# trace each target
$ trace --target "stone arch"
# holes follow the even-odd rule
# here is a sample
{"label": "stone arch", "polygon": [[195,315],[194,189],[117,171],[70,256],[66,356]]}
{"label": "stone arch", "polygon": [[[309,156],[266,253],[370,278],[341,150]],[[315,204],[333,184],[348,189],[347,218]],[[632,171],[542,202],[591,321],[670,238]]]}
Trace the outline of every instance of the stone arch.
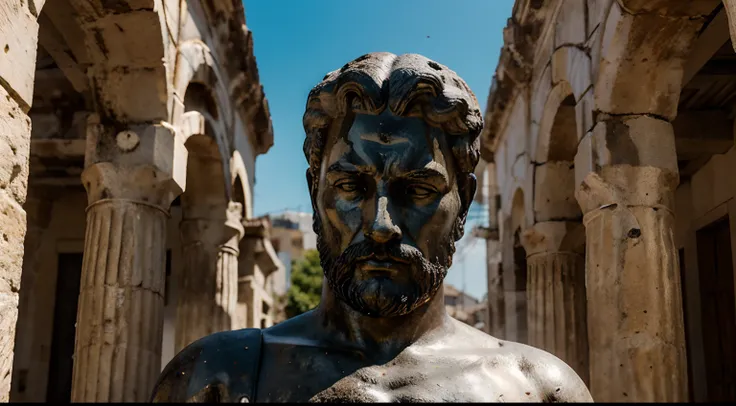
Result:
{"label": "stone arch", "polygon": [[508,248],[507,255],[509,255],[512,263],[509,271],[504,271],[504,290],[514,294],[507,303],[507,322],[514,330],[515,341],[526,343],[528,338],[527,329],[527,257],[525,249],[522,244],[522,234],[527,225],[524,191],[518,187],[512,197],[509,233],[505,237],[511,239],[505,242]]}
{"label": "stone arch", "polygon": [[521,188],[517,188],[513,195],[511,206],[511,229],[514,233],[518,228],[522,228],[522,229],[526,227],[526,218],[524,199],[524,193]]}
{"label": "stone arch", "polygon": [[559,109],[564,104],[569,106],[569,100],[572,95],[573,101],[573,116],[574,114],[574,98],[573,89],[567,81],[560,81],[557,85],[553,87],[546,99],[544,110],[540,121],[538,137],[534,151],[534,161],[538,163],[543,163],[548,160],[550,153],[550,147],[555,125],[557,121]]}
{"label": "stone arch", "polygon": [[573,89],[567,81],[561,81],[552,90],[548,98],[540,125],[539,137],[535,153],[536,165],[534,169],[534,195],[533,199],[535,223],[542,221],[577,220],[582,216],[580,209],[575,197],[575,179],[574,162],[578,147],[579,138],[576,109],[576,101]]}
{"label": "stone arch", "polygon": [[209,90],[211,98],[215,100],[219,110],[219,116],[228,117],[232,114],[230,110],[230,100],[210,51],[206,44],[198,40],[191,40],[180,44],[177,50],[177,62],[174,74],[173,95],[171,113],[171,122],[176,123],[181,115],[186,111],[184,99],[187,92],[193,83],[204,86]]}
{"label": "stone arch", "polygon": [[[227,102],[220,102],[216,97],[217,93],[212,86],[217,86],[217,81],[206,83],[198,81],[191,81],[187,85],[180,97],[176,96],[174,103],[178,106],[176,110],[181,109],[181,113],[176,117],[174,122],[180,130],[186,141],[193,135],[207,135],[213,139],[218,152],[222,175],[220,178],[224,186],[225,194],[229,199],[232,192],[230,178],[224,174],[230,174],[230,142],[228,138],[228,132],[221,107],[227,105]],[[214,74],[210,66],[203,63],[199,65],[198,70],[193,72],[192,77],[201,79],[212,78]],[[197,140],[198,147],[204,147]],[[188,146],[187,149],[191,155],[192,151]]]}
{"label": "stone arch", "polygon": [[626,0],[612,4],[602,24],[602,38],[593,54],[600,56],[596,62],[598,69],[594,72],[595,110],[611,114],[649,114],[671,121],[676,117],[684,67],[699,30],[716,4],[706,1],[702,2],[685,0],[659,1]]}
{"label": "stone arch", "polygon": [[244,163],[242,157],[238,151],[234,151],[233,155],[230,161],[230,165],[233,193],[233,200],[237,202],[236,197],[242,194],[243,214],[243,220],[253,218],[253,203],[248,174]]}

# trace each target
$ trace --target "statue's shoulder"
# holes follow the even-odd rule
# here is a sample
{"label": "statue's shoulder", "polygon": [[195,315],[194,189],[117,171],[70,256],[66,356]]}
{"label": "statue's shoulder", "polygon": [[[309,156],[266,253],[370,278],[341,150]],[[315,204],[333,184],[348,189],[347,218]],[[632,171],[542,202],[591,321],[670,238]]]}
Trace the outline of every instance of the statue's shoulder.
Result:
{"label": "statue's shoulder", "polygon": [[594,402],[587,387],[578,374],[565,362],[549,352],[524,344],[507,341],[499,341],[503,347],[515,360],[519,371],[533,383],[543,395],[547,402],[556,403],[583,402]]}
{"label": "statue's shoulder", "polygon": [[154,388],[151,402],[241,402],[241,398],[246,397],[248,402],[254,398],[259,372],[262,344],[262,329],[243,329],[212,334],[196,341],[185,348],[170,361],[160,376]]}

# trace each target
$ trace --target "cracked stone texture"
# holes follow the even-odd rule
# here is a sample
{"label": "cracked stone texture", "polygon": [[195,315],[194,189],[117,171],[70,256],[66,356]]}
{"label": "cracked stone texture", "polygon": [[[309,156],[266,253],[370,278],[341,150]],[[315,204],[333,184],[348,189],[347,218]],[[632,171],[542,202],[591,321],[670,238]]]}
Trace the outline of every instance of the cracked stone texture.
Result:
{"label": "cracked stone texture", "polygon": [[[10,93],[0,86],[0,254],[0,317],[0,369],[0,402],[7,402],[9,398],[12,370],[18,299],[24,251],[23,247],[26,229],[26,216],[22,206],[26,198],[28,171],[30,128],[30,120]],[[4,72],[0,68],[0,75]]]}

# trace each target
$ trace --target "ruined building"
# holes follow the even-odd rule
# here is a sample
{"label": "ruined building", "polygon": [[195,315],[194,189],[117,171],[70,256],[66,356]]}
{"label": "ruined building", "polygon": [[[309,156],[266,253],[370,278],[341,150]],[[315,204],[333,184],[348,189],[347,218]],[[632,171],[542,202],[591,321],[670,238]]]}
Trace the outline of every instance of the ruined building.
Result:
{"label": "ruined building", "polygon": [[0,268],[0,401],[146,401],[163,365],[188,342],[215,331],[268,324],[261,305],[268,300],[268,275],[281,266],[267,238],[268,222],[252,218],[252,191],[255,181],[255,159],[273,145],[272,124],[254,58],[252,36],[247,28],[241,0],[2,0],[0,8]]}
{"label": "ruined building", "polygon": [[736,100],[736,56],[731,38],[736,32],[736,3],[716,0],[517,0],[504,35],[504,44],[489,98],[482,141],[483,157],[489,164],[491,220],[489,227],[489,311],[493,334],[544,348],[568,362],[587,381],[595,401],[639,401],[736,400],[736,302],[734,298],[734,244],[736,240],[736,150],[734,146],[734,104]]}

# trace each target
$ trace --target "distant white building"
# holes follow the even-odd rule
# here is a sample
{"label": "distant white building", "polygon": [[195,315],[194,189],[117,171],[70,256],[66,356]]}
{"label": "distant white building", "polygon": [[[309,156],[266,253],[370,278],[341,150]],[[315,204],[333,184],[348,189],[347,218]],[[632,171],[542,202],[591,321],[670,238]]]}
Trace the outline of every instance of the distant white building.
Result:
{"label": "distant white building", "polygon": [[304,251],[317,248],[316,238],[317,237],[312,228],[312,214],[310,213],[288,211],[277,215],[271,216],[272,227],[271,234],[271,242],[279,258],[285,266],[285,274],[283,278],[284,286],[276,286],[276,291],[283,290],[284,294],[290,285],[292,261],[296,261],[304,258]]}

